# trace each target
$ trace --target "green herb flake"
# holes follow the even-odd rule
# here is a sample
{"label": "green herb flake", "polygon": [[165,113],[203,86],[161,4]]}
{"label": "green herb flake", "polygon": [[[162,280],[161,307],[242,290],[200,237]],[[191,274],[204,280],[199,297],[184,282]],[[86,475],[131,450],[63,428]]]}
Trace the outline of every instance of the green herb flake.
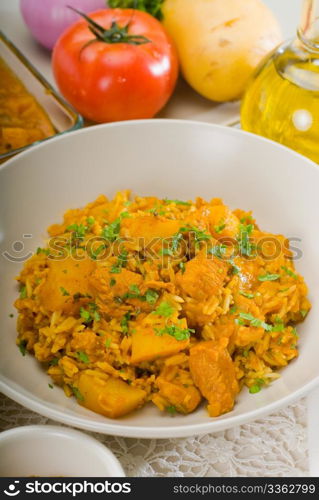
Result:
{"label": "green herb flake", "polygon": [[156,314],[163,317],[169,317],[173,314],[174,310],[174,308],[167,302],[163,301],[153,312],[153,314]]}
{"label": "green herb flake", "polygon": [[252,293],[245,292],[243,291],[238,292],[241,293],[239,294],[249,299],[252,299],[256,296]]}
{"label": "green herb flake", "polygon": [[89,358],[86,353],[82,351],[78,351],[76,354],[79,361],[84,362],[82,363],[88,364],[90,362]]}
{"label": "green herb flake", "polygon": [[113,278],[112,278],[109,283],[110,287],[112,287],[116,284],[116,280]]}
{"label": "green herb flake", "polygon": [[37,256],[38,255],[42,253],[46,255],[49,255],[50,253],[50,249],[46,249],[44,248],[38,247],[36,251]]}
{"label": "green herb flake", "polygon": [[239,314],[239,318],[234,321],[238,324],[243,325],[245,321],[249,321],[251,326],[256,327],[262,328],[266,331],[271,331],[273,326],[265,322],[260,319],[255,317],[249,313],[240,312]]}
{"label": "green herb flake", "polygon": [[173,256],[173,251],[169,248],[164,248],[159,251],[159,255],[163,256],[167,255],[165,256]]}
{"label": "green herb flake", "polygon": [[237,239],[239,251],[242,256],[250,257],[251,256],[254,249],[255,249],[255,245],[251,243],[250,238],[252,232],[254,228],[254,224],[240,224],[239,231],[239,235],[238,233]]}
{"label": "green herb flake", "polygon": [[220,258],[218,259],[223,259],[227,248],[225,244],[218,244],[211,248],[210,248],[208,252],[215,257]]}
{"label": "green herb flake", "polygon": [[166,407],[166,411],[172,415],[175,415],[177,412],[176,407],[173,405],[168,406]]}
{"label": "green herb flake", "polygon": [[275,320],[275,323],[273,327],[272,326],[272,331],[275,332],[283,332],[285,328],[285,326],[283,320],[281,318],[277,317]]}
{"label": "green herb flake", "polygon": [[307,315],[309,311],[304,309],[303,308],[300,312],[303,318],[305,318]]}
{"label": "green herb flake", "polygon": [[180,328],[179,326],[175,325],[166,325],[164,328],[160,329],[155,329],[156,334],[160,336],[167,334],[173,337],[178,341],[182,341],[186,340],[190,338],[190,334],[195,332],[195,330],[186,328],[187,329]]}
{"label": "green herb flake", "polygon": [[26,286],[22,286],[20,289],[20,299],[24,299],[27,298],[27,291]]}
{"label": "green herb flake", "polygon": [[226,227],[226,225],[222,220],[221,223],[217,225],[214,226],[214,231],[218,234],[222,232]]}
{"label": "green herb flake", "polygon": [[298,279],[298,275],[295,273],[290,269],[286,266],[281,266],[281,269],[285,271],[286,274],[295,279]]}
{"label": "green herb flake", "polygon": [[105,341],[105,344],[104,344],[107,349],[109,348],[112,342],[112,340],[113,339],[109,338]]}
{"label": "green herb flake", "polygon": [[237,312],[238,308],[236,305],[233,305],[229,310],[229,311],[231,314],[235,314]]}
{"label": "green herb flake", "polygon": [[166,204],[171,204],[173,203],[177,205],[186,206],[191,206],[191,203],[189,202],[178,200],[179,199],[171,200],[166,198],[162,201]]}
{"label": "green herb flake", "polygon": [[10,316],[8,317],[13,318],[14,316],[14,314],[12,313],[8,315]]}
{"label": "green herb flake", "polygon": [[27,355],[26,354],[26,351],[27,341],[25,340],[21,340],[18,346],[20,351],[23,356]]}
{"label": "green herb flake", "polygon": [[49,363],[50,366],[54,366],[58,365],[59,359],[60,358],[56,357],[52,359]]}
{"label": "green herb flake", "polygon": [[70,294],[64,287],[60,287],[60,290],[63,296],[70,296]]}
{"label": "green herb flake", "polygon": [[156,291],[149,289],[150,290],[147,290],[145,295],[146,303],[147,301],[150,305],[154,305],[157,301],[159,297],[159,295]]}
{"label": "green herb flake", "polygon": [[252,394],[256,394],[256,393],[260,392],[265,383],[266,382],[262,379],[256,379],[254,385],[253,385],[249,388],[249,392]]}
{"label": "green herb flake", "polygon": [[280,276],[281,275],[277,274],[265,273],[267,274],[261,275],[258,278],[258,280],[262,282],[267,281],[274,281],[280,278]]}
{"label": "green herb flake", "polygon": [[184,262],[180,262],[179,264],[179,268],[180,268],[182,274],[184,274],[186,270],[186,267]]}
{"label": "green herb flake", "polygon": [[54,387],[51,383],[48,383],[48,387],[51,389],[55,388]]}
{"label": "green herb flake", "polygon": [[84,396],[83,396],[78,388],[74,386],[70,386],[71,389],[74,395],[78,401],[84,401]]}
{"label": "green herb flake", "polygon": [[95,223],[95,218],[91,216],[87,217],[87,223],[90,227],[91,226]]}
{"label": "green herb flake", "polygon": [[66,230],[72,232],[74,239],[84,240],[83,239],[85,235],[88,230],[88,227],[83,225],[84,224],[74,224],[67,226]]}
{"label": "green herb flake", "polygon": [[90,312],[85,309],[82,306],[80,309],[80,317],[86,322],[90,322],[92,318],[91,319],[91,315]]}
{"label": "green herb flake", "polygon": [[129,333],[129,322],[131,318],[131,313],[129,312],[127,312],[123,317],[120,323],[121,328],[123,333],[126,335]]}

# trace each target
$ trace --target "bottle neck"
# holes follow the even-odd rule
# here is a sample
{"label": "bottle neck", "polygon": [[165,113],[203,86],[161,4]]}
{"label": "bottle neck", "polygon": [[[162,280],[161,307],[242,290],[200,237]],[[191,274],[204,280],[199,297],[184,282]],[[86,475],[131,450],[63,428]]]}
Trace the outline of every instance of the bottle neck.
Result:
{"label": "bottle neck", "polygon": [[309,49],[313,51],[319,52],[319,0],[303,0],[302,12],[301,21],[299,25],[297,33],[300,40]]}

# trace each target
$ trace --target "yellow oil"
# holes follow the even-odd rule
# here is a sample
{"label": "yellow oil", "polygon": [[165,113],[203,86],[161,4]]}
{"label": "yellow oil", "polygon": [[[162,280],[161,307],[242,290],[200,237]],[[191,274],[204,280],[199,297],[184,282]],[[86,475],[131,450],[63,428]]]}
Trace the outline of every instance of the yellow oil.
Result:
{"label": "yellow oil", "polygon": [[285,145],[293,149],[319,163],[319,53],[309,51],[298,41],[281,47],[262,65],[249,85],[242,102],[241,113],[241,125],[243,129],[269,138]]}

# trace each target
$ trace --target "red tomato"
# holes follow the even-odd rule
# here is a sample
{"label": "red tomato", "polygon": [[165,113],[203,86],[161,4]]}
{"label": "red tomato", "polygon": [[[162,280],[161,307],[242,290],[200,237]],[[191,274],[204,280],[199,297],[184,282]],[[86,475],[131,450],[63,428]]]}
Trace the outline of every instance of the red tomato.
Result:
{"label": "red tomato", "polygon": [[90,24],[90,28],[87,20],[81,19],[66,30],[58,40],[54,48],[52,62],[55,79],[62,94],[81,114],[92,121],[101,122],[147,118],[151,118],[166,104],[174,89],[178,73],[177,55],[170,39],[162,25],[154,18],[147,13],[130,9],[105,9],[93,13],[88,16],[104,30]]}

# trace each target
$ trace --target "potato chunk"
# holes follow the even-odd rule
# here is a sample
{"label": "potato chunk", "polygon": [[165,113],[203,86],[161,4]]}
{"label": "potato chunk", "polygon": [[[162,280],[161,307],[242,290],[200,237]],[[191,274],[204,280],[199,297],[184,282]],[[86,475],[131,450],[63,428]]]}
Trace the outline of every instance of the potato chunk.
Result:
{"label": "potato chunk", "polygon": [[235,397],[239,390],[238,383],[236,377],[234,365],[226,347],[228,341],[224,337],[218,341],[204,341],[199,343],[190,349],[190,354],[189,363],[191,374],[195,384],[199,389],[202,394],[208,401],[208,411],[210,416],[219,416],[233,409]]}
{"label": "potato chunk", "polygon": [[72,313],[79,308],[78,304],[74,303],[73,299],[73,295],[79,293],[85,295],[90,293],[89,282],[88,278],[95,266],[95,262],[88,258],[81,260],[76,260],[69,256],[66,260],[48,260],[49,271],[44,283],[39,290],[39,296],[40,304],[46,309],[50,311],[60,311]]}
{"label": "potato chunk", "polygon": [[175,354],[186,348],[189,344],[189,339],[183,340],[176,340],[174,337],[167,334],[161,335],[157,335],[152,326],[141,326],[137,327],[136,331],[132,335],[132,352],[131,363],[136,364],[145,361],[149,361],[160,357],[164,357]]}
{"label": "potato chunk", "polygon": [[83,401],[79,400],[81,405],[95,412],[110,418],[117,418],[129,413],[143,405],[146,397],[146,392],[139,388],[129,385],[120,379],[113,377],[103,378],[90,371],[84,371],[80,374],[77,385],[80,393],[83,397]]}
{"label": "potato chunk", "polygon": [[169,238],[179,231],[182,224],[180,221],[176,220],[162,219],[156,216],[151,215],[149,216],[139,216],[134,218],[124,219],[121,224],[121,235],[130,239],[134,239],[141,249],[150,245],[149,251],[154,250],[159,246],[162,246],[160,240]]}

